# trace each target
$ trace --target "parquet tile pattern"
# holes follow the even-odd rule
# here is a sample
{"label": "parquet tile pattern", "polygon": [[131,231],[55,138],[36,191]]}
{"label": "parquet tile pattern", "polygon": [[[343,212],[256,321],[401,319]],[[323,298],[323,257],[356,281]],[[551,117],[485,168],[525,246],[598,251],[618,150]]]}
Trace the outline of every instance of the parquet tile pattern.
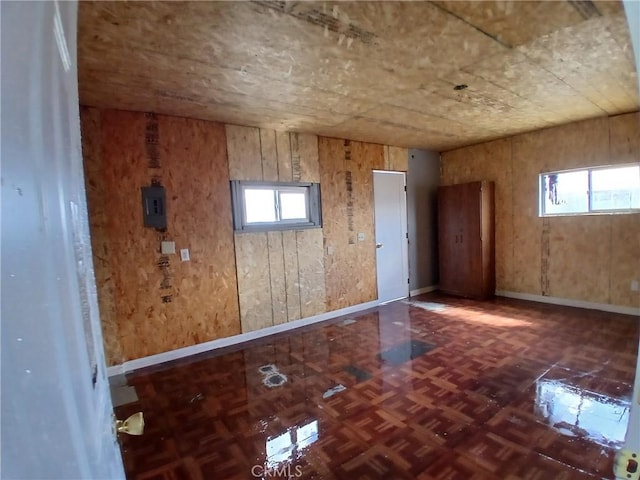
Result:
{"label": "parquet tile pattern", "polygon": [[[434,294],[417,297],[420,302],[398,302],[350,316],[130,374],[128,382],[136,388],[139,401],[117,408],[119,419],[142,409],[147,427],[144,436],[120,438],[128,478],[139,480],[289,478],[320,479],[526,479],[531,480],[612,478],[612,459],[624,436],[635,371],[639,329],[638,319],[628,316],[499,298],[485,303]],[[278,388],[265,385],[260,367],[273,364],[288,380]]]}

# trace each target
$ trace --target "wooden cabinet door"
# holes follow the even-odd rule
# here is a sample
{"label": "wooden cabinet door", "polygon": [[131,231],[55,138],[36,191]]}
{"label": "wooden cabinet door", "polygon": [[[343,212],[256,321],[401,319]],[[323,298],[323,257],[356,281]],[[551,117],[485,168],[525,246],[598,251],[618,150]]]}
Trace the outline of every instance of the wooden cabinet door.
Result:
{"label": "wooden cabinet door", "polygon": [[483,239],[483,220],[485,224],[490,218],[483,218],[483,183],[478,182],[440,187],[438,197],[439,252],[440,262],[440,289],[448,293],[477,298],[483,298],[492,293],[495,287],[491,288],[487,285],[486,274],[493,265],[487,265],[488,260],[486,243],[490,239]]}
{"label": "wooden cabinet door", "polygon": [[477,182],[462,185],[459,197],[461,202],[464,213],[462,241],[460,256],[464,259],[464,265],[461,272],[464,279],[464,291],[466,296],[479,297],[482,293],[482,259],[481,236],[481,219],[480,215],[481,203],[481,184]]}
{"label": "wooden cabinet door", "polygon": [[459,273],[461,268],[461,261],[460,254],[461,244],[460,239],[461,235],[462,223],[460,217],[461,213],[458,207],[457,194],[457,189],[453,186],[439,187],[438,200],[438,216],[440,279],[440,289],[452,293],[461,293],[462,283],[462,279]]}
{"label": "wooden cabinet door", "polygon": [[454,221],[450,212],[452,195],[451,194],[451,188],[446,186],[438,188],[438,201],[437,205],[438,219],[438,235],[439,269],[439,285],[441,290],[445,291],[449,291],[452,285],[452,276],[455,270],[452,264],[453,249],[452,224]]}

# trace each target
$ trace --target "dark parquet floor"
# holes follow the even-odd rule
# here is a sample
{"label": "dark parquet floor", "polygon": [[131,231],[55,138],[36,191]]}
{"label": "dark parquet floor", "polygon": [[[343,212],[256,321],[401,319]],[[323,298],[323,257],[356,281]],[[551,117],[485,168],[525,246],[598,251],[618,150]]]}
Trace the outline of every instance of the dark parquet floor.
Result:
{"label": "dark parquet floor", "polygon": [[500,298],[484,303],[432,293],[300,329],[140,371],[130,375],[127,381],[136,388],[140,401],[117,408],[119,419],[140,410],[145,413],[146,429],[143,437],[122,436],[121,443],[127,476],[131,479],[237,479],[266,478],[341,479],[573,479],[612,478],[613,456],[624,440],[634,379],[639,327],[636,317]]}

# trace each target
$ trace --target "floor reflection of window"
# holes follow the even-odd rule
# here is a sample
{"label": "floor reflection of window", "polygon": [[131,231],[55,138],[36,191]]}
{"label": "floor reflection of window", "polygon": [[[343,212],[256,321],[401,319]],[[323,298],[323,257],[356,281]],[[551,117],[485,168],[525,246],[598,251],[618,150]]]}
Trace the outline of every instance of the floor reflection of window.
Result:
{"label": "floor reflection of window", "polygon": [[629,419],[629,402],[586,390],[555,380],[539,380],[537,384],[536,413],[546,419],[548,423],[562,433],[569,435],[586,437],[600,444],[606,445],[623,444]]}
{"label": "floor reflection of window", "polygon": [[274,466],[291,459],[294,447],[291,432],[289,431],[277,436],[266,440],[266,452],[267,462],[270,466]]}
{"label": "floor reflection of window", "polygon": [[318,438],[318,421],[314,421],[310,423],[305,425],[298,428],[296,433],[297,439],[297,448],[301,450],[315,442]]}
{"label": "floor reflection of window", "polygon": [[293,428],[282,434],[266,440],[266,462],[268,467],[274,467],[285,462],[295,459],[299,453],[318,439],[318,422],[315,420],[311,422],[296,428]]}

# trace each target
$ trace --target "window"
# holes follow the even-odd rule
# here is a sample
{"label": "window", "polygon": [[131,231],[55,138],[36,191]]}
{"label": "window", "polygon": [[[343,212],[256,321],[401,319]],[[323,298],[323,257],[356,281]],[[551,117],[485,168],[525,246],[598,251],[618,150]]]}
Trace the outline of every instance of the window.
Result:
{"label": "window", "polygon": [[605,167],[596,167],[586,169],[540,174],[539,181],[540,216],[569,215],[597,213],[615,213],[640,211],[640,164]]}
{"label": "window", "polygon": [[320,185],[316,183],[266,182],[232,181],[231,185],[233,209],[234,227],[235,231],[262,231],[321,227],[320,190]]}

